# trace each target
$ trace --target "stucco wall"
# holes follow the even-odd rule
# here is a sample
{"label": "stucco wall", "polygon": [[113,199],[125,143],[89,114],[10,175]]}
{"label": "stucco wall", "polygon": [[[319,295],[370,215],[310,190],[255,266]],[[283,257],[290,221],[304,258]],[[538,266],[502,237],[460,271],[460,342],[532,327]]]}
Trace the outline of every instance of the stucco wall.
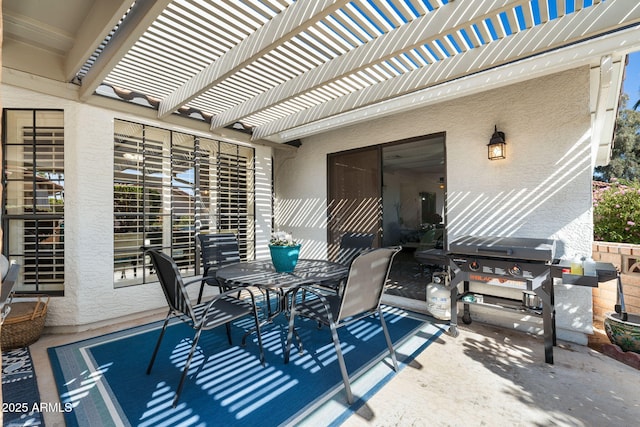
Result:
{"label": "stucco wall", "polygon": [[[326,153],[446,131],[449,239],[464,234],[510,234],[518,236],[551,237],[561,240],[558,256],[568,256],[574,253],[589,254],[592,234],[590,181],[591,175],[589,140],[590,124],[588,106],[589,69],[583,68],[504,88],[491,93],[472,96],[361,125],[352,126],[305,139],[298,152],[275,151],[276,228],[292,231],[303,242],[302,257],[326,257]],[[112,211],[113,118],[120,118],[170,128],[163,124],[9,86],[2,85],[2,96],[5,108],[63,108],[65,112],[65,297],[52,299],[47,325],[61,327],[94,324],[164,306],[160,288],[153,284],[114,289],[112,265],[113,250]],[[557,285],[556,289],[559,337],[580,342],[591,327],[591,290],[586,288],[573,288]],[[257,203],[256,222],[258,257],[267,256],[259,249],[266,246],[270,230],[271,211],[270,207],[271,149],[257,146]],[[486,145],[495,125],[507,134],[508,159],[492,163],[486,159]],[[520,319],[511,319],[493,312],[485,314],[489,321],[532,328]]]}
{"label": "stucco wall", "polygon": [[[520,83],[487,93],[475,95],[354,126],[303,139],[297,154],[275,154],[277,204],[301,208],[276,217],[277,227],[293,231],[304,243],[302,256],[326,255],[326,157],[328,153],[446,131],[447,169],[447,220],[449,240],[465,234],[553,238],[559,241],[557,257],[567,257],[576,254],[590,255],[592,242],[590,121],[589,108],[589,68],[583,67],[543,78]],[[591,333],[591,289],[557,284],[556,295],[558,337],[586,344],[586,334]],[[507,135],[507,160],[488,161],[486,147],[495,125]],[[486,311],[477,314],[489,321],[535,331],[539,322]]]}
{"label": "stucco wall", "polygon": [[[2,96],[5,108],[64,108],[65,132],[65,296],[51,298],[47,320],[47,328],[55,327],[60,330],[89,328],[114,319],[130,316],[136,317],[149,310],[167,306],[160,287],[155,283],[114,289],[113,275],[113,135],[115,118],[144,123],[166,129],[175,129],[166,124],[50,96],[10,86],[2,85]],[[271,148],[256,147],[256,189],[257,193],[256,216],[256,232],[257,248],[265,247],[270,234],[271,214]],[[181,128],[179,130],[210,137],[214,136]]]}

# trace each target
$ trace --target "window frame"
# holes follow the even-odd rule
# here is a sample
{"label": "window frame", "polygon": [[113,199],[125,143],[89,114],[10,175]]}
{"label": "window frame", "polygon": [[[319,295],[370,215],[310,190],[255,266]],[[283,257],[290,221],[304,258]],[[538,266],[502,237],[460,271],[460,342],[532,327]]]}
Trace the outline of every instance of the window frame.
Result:
{"label": "window frame", "polygon": [[[120,119],[116,119],[114,126],[114,213],[114,289],[157,281],[149,260],[139,249],[140,245],[159,248],[175,258],[181,272],[186,277],[202,274],[197,235],[201,232],[236,232],[240,245],[241,259],[247,260],[255,258],[255,149],[219,140]],[[136,207],[125,206],[117,187],[125,182],[134,187],[139,187]],[[229,206],[234,203],[236,214],[234,218],[221,207],[224,199]],[[221,182],[227,183],[228,194],[222,191]],[[160,202],[156,211],[153,203],[159,198]],[[223,159],[222,152],[230,159]],[[230,229],[230,223],[237,226]]]}
{"label": "window frame", "polygon": [[[21,265],[21,272],[15,286],[16,291],[25,294],[42,294],[54,296],[63,296],[65,287],[64,196],[65,119],[63,109],[29,108],[4,108],[2,120],[2,150],[3,155],[2,168],[3,185],[2,202],[3,254],[12,261]],[[27,125],[19,125],[24,116],[18,116],[20,112],[32,113]],[[21,156],[11,157],[13,147],[23,147]],[[12,191],[22,202],[15,200],[16,206],[8,206]],[[15,141],[9,141],[11,131],[15,131]],[[45,123],[49,121],[60,123],[54,125]],[[12,113],[16,113],[16,117],[12,119]],[[47,195],[43,204],[43,194]],[[32,200],[29,205],[25,200]],[[52,113],[54,117],[45,116]],[[31,158],[30,170],[28,162]],[[26,130],[31,128],[31,134]]]}

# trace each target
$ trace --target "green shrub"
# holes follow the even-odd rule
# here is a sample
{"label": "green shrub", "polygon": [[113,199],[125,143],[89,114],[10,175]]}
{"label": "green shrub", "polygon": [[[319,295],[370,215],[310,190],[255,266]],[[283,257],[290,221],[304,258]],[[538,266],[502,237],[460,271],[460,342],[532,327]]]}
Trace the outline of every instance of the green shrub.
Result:
{"label": "green shrub", "polygon": [[594,240],[600,241],[640,244],[640,182],[620,182],[612,177],[611,183],[593,182],[593,190]]}

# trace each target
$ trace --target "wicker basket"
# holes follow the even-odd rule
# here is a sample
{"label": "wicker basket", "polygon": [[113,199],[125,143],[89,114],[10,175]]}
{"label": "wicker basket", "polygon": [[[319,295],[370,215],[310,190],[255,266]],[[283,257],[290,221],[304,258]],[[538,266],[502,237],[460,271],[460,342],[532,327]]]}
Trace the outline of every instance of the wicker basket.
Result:
{"label": "wicker basket", "polygon": [[37,301],[16,302],[15,298],[11,306],[11,310],[1,327],[1,335],[0,349],[7,350],[29,346],[39,339],[43,331],[49,300],[49,296],[28,296],[31,297],[37,297]]}

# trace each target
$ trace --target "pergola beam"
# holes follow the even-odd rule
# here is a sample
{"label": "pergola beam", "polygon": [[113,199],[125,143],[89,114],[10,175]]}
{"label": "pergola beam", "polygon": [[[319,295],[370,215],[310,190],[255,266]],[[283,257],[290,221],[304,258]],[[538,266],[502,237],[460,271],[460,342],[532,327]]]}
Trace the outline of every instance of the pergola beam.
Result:
{"label": "pergola beam", "polygon": [[87,101],[106,77],[136,42],[140,37],[162,12],[172,0],[137,0],[134,7],[127,16],[122,25],[115,33],[101,54],[83,79],[79,97],[80,101]]}
{"label": "pergola beam", "polygon": [[381,102],[395,97],[449,81],[495,67],[537,55],[594,37],[634,25],[640,23],[640,4],[629,9],[620,7],[614,2],[606,2],[554,20],[511,36],[465,52],[353,93],[299,112],[256,128],[254,132],[254,138],[270,138],[286,130],[295,128],[345,112]]}
{"label": "pergola beam", "polygon": [[614,132],[615,118],[621,87],[621,80],[620,76],[624,71],[625,65],[623,61],[624,55],[614,57],[610,55],[604,55],[601,59],[599,66],[591,68],[591,94],[590,98],[592,125],[592,133],[591,137],[594,163],[592,166],[604,166],[610,161],[612,148],[611,142]]}
{"label": "pergola beam", "polygon": [[305,28],[322,19],[348,2],[348,0],[316,0],[312,1],[298,1],[294,3],[281,13],[275,16],[267,23],[231,49],[196,75],[160,102],[158,117],[163,118],[249,64],[297,34],[301,28]]}
{"label": "pergola beam", "polygon": [[453,2],[377,38],[358,48],[354,49],[295,78],[291,79],[212,118],[212,129],[224,127],[252,114],[259,112],[300,95],[387,60],[409,50],[429,43],[445,34],[454,34],[456,30],[470,25],[470,21],[479,21],[489,15],[495,16],[510,5],[523,3],[522,1],[502,0],[486,2]]}
{"label": "pergola beam", "polygon": [[[586,42],[584,42],[519,61],[444,83],[386,101],[319,120],[315,122],[285,131],[270,139],[284,142],[322,133],[329,129],[335,129],[375,119],[453,100],[458,98],[492,90],[506,85],[549,75],[571,68],[592,65],[593,59],[608,55],[615,49],[611,46],[619,47],[619,54],[627,54],[640,49],[640,26],[636,26]],[[595,102],[598,98],[600,79],[593,76],[600,73],[599,62],[597,68],[592,70],[592,115],[595,114]]]}
{"label": "pergola beam", "polygon": [[75,76],[78,71],[95,50],[119,21],[130,6],[131,0],[97,0],[75,35],[74,44],[65,58],[64,71],[66,81],[71,81]]}

